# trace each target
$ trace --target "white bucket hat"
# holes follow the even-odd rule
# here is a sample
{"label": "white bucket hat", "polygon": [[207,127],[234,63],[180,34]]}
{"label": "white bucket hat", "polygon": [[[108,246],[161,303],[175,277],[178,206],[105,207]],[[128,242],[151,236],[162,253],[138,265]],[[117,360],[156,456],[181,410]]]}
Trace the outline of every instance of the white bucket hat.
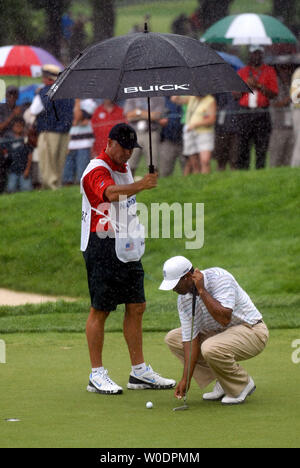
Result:
{"label": "white bucket hat", "polygon": [[176,256],[167,260],[164,264],[163,269],[163,273],[164,279],[161,284],[159,288],[161,290],[170,290],[174,288],[182,277],[190,271],[192,267],[192,263],[189,260],[182,256]]}

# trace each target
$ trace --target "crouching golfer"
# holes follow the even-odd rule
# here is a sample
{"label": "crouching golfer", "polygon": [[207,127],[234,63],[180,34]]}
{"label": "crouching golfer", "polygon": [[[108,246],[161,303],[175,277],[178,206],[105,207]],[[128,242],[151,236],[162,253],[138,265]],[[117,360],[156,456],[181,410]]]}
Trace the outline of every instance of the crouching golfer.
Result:
{"label": "crouching golfer", "polygon": [[132,154],[134,148],[139,146],[134,129],[126,124],[121,123],[111,129],[105,151],[89,163],[81,179],[82,205],[81,247],[86,264],[89,290],[91,299],[91,307],[86,327],[86,332],[92,369],[87,390],[103,394],[121,394],[123,389],[111,379],[102,362],[102,355],[105,322],[110,312],[116,309],[118,304],[125,304],[125,312],[123,330],[128,347],[132,366],[127,387],[131,389],[145,389],[150,388],[161,389],[174,388],[176,381],[162,377],[145,364],[142,346],[142,319],[146,304],[144,292],[144,272],[140,259],[144,252],[145,246],[142,227],[139,223],[136,214],[136,194],[141,191],[154,188],[157,184],[157,174],[148,174],[140,181],[134,182],[127,162]]}
{"label": "crouching golfer", "polygon": [[187,381],[189,355],[191,339],[192,307],[192,291],[196,286],[196,299],[190,367],[190,377],[194,377],[200,388],[205,388],[211,381],[217,380],[212,392],[203,394],[203,400],[215,401],[221,400],[224,405],[242,404],[248,396],[253,393],[256,387],[254,381],[238,363],[256,356],[263,351],[266,345],[269,333],[260,313],[244,290],[239,285],[233,276],[223,268],[211,268],[201,271],[194,269],[190,261],[183,256],[175,256],[166,261],[163,268],[164,281],[160,285],[161,290],[172,290],[178,294],[178,309],[181,327],[173,330],[168,333],[165,340],[172,353],[182,361],[184,365],[183,375],[175,390],[175,397],[180,398],[184,396],[190,385]]}

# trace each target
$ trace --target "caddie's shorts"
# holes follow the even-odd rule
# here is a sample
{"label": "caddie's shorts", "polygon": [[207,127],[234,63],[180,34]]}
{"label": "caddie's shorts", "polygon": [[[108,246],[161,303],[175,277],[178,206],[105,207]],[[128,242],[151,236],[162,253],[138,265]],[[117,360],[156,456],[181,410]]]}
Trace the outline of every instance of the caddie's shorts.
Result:
{"label": "caddie's shorts", "polygon": [[91,299],[91,306],[98,310],[105,311],[112,311],[116,309],[118,304],[145,303],[144,282],[144,271],[141,261],[124,263],[117,258],[115,251],[115,240],[108,237],[103,239],[99,238],[96,233],[91,233],[87,249],[83,254],[86,265],[89,291]]}

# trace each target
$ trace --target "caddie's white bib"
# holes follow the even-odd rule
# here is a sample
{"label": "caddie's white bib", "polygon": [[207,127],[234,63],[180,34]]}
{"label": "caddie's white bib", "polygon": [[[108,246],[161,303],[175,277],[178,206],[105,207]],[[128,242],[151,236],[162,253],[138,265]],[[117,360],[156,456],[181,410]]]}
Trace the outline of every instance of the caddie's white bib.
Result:
{"label": "caddie's white bib", "polygon": [[[93,210],[102,216],[105,223],[109,222],[114,231],[116,256],[124,263],[140,260],[145,250],[144,226],[140,224],[136,214],[137,206],[135,195],[128,198],[123,196],[120,202],[114,202],[110,203],[109,213],[105,214],[101,209],[101,206],[96,208],[92,207],[86,195],[83,185],[83,180],[86,175],[97,167],[104,167],[109,170],[112,178],[117,185],[122,185],[134,183],[130,169],[125,173],[113,171],[107,163],[100,159],[92,159],[83,174],[80,183],[80,189],[82,196],[81,242],[81,251],[85,251],[87,247],[90,235],[91,217],[91,211]],[[101,235],[105,234],[105,231],[101,231]]]}

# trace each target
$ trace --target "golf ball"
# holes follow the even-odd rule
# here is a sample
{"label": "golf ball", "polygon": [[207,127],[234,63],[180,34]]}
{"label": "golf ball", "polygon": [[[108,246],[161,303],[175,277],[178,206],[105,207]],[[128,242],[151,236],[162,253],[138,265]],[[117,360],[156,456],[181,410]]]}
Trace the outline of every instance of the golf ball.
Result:
{"label": "golf ball", "polygon": [[146,404],[146,408],[149,409],[153,408],[153,403],[150,401],[149,400]]}

